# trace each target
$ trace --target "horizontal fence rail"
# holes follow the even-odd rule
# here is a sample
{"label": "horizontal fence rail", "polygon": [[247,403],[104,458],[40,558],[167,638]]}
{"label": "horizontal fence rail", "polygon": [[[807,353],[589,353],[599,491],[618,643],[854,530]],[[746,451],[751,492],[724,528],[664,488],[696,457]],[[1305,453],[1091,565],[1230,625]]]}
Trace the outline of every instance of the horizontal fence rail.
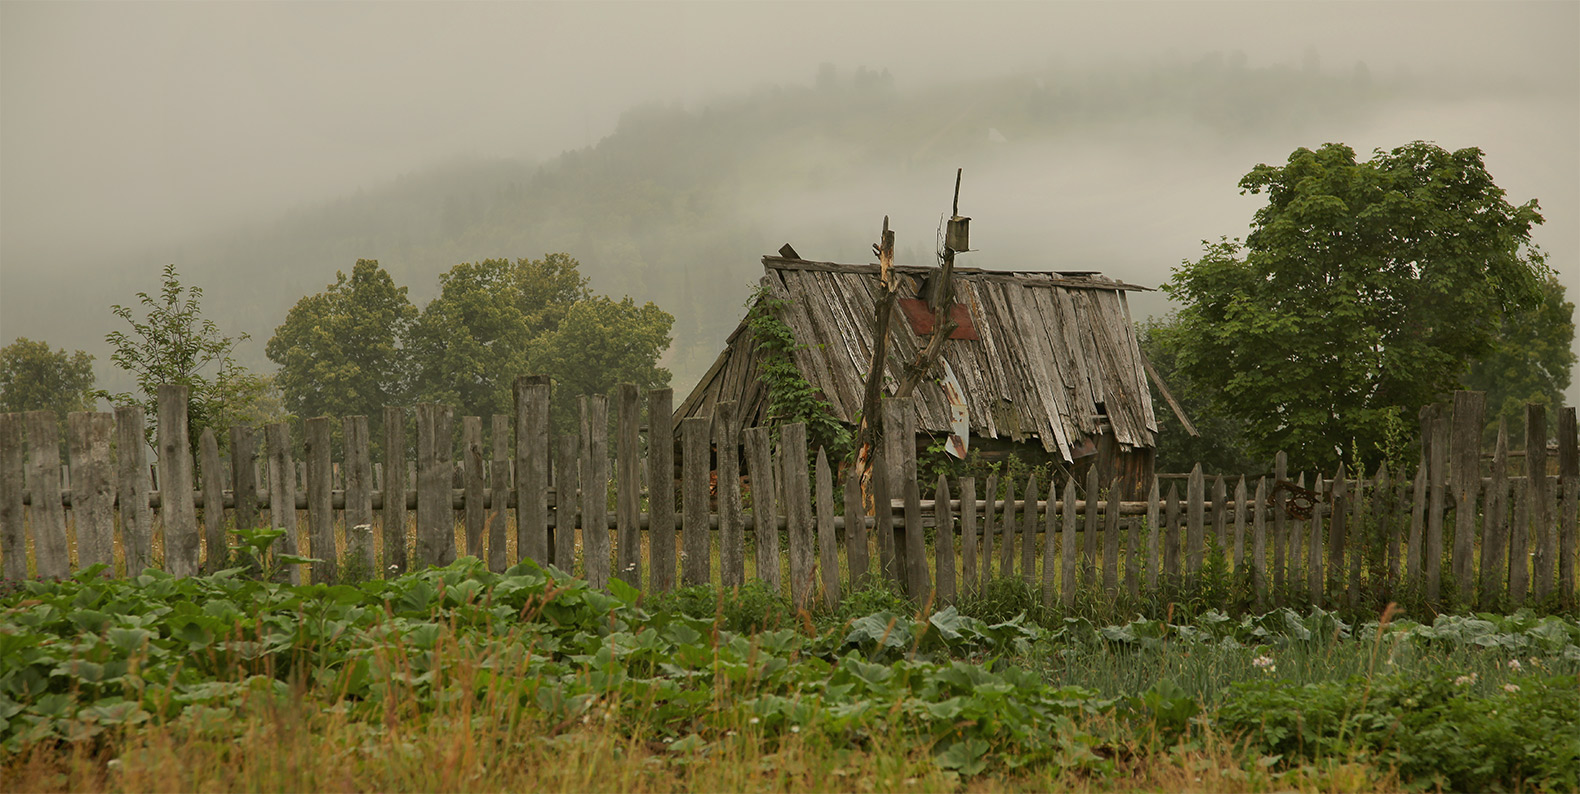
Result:
{"label": "horizontal fence rail", "polygon": [[1545,410],[1528,407],[1524,449],[1513,449],[1502,431],[1490,455],[1483,450],[1484,396],[1467,391],[1422,412],[1423,453],[1415,472],[1291,474],[1281,453],[1270,477],[1159,475],[1145,500],[1122,501],[1092,467],[1081,480],[920,477],[913,443],[915,411],[907,398],[885,402],[882,443],[867,488],[808,446],[804,425],[739,429],[731,402],[716,405],[714,417],[685,418],[672,438],[671,391],[650,391],[644,412],[635,386],[580,398],[580,432],[552,437],[548,379],[527,375],[516,382],[514,413],[485,421],[430,404],[415,406],[413,434],[404,408],[387,408],[376,462],[366,417],[308,419],[297,443],[288,424],[228,428],[226,457],[213,430],[188,438],[185,387],[161,387],[154,459],[150,460],[140,407],[68,416],[63,462],[58,418],[50,411],[0,415],[0,562],[5,578],[60,577],[102,562],[119,575],[153,566],[180,576],[231,568],[240,532],[266,526],[285,530],[274,551],[317,558],[289,572],[294,581],[330,582],[381,576],[473,555],[498,572],[523,559],[557,566],[604,587],[612,576],[657,592],[683,584],[760,582],[801,604],[838,602],[840,595],[882,577],[917,599],[949,602],[995,578],[1017,579],[1039,592],[1044,603],[1071,605],[1081,591],[1114,598],[1198,585],[1206,576],[1233,577],[1260,603],[1348,604],[1411,593],[1442,607],[1574,600],[1580,463],[1573,407],[1558,412],[1556,446],[1549,446]]}

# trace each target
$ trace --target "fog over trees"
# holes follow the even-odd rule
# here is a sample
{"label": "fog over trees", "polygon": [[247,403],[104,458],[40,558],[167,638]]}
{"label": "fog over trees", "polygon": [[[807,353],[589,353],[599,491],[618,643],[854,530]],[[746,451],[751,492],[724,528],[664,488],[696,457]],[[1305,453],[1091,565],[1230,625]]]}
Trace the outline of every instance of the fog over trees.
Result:
{"label": "fog over trees", "polygon": [[[1221,5],[1189,3],[1043,6],[763,6],[754,11],[714,6],[347,8],[342,7],[0,7],[0,168],[0,344],[22,337],[93,354],[100,383],[112,393],[133,385],[111,366],[104,335],[117,326],[109,307],[156,287],[161,267],[174,262],[228,333],[252,335],[235,353],[243,364],[272,375],[263,346],[299,299],[322,292],[362,259],[377,260],[419,309],[437,296],[440,275],[464,263],[574,256],[595,293],[653,303],[676,318],[663,364],[683,393],[713,360],[761,273],[758,258],[788,241],[807,259],[866,262],[884,214],[894,218],[900,262],[930,264],[957,166],[965,169],[960,211],[976,220],[963,267],[1098,270],[1130,282],[1159,285],[1207,239],[1243,236],[1259,198],[1241,195],[1237,181],[1259,163],[1279,164],[1295,149],[1342,141],[1363,156],[1420,140],[1485,150],[1487,167],[1515,205],[1536,198],[1548,222],[1531,233],[1562,285],[1580,287],[1580,73],[1574,4]],[[1132,296],[1136,319],[1168,310],[1164,295]],[[501,49],[513,30],[531,55]],[[232,41],[236,22],[255,26],[252,39]],[[114,42],[137,31],[149,34],[138,48]]]}

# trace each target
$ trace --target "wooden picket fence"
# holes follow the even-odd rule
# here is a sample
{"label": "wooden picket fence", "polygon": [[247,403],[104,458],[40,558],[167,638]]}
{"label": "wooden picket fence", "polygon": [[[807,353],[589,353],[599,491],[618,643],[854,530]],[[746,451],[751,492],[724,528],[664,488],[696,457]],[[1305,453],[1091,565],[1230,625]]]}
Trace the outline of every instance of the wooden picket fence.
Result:
{"label": "wooden picket fence", "polygon": [[645,424],[636,387],[617,387],[612,473],[607,396],[581,397],[581,432],[551,439],[548,379],[526,375],[516,381],[514,415],[493,415],[486,444],[481,417],[461,418],[461,461],[452,460],[454,425],[449,407],[416,405],[415,456],[408,456],[406,409],[385,408],[382,460],[373,462],[367,416],[341,420],[341,461],[332,461],[333,419],[307,419],[299,464],[288,424],[278,423],[256,429],[230,427],[228,460],[208,430],[190,454],[185,387],[160,388],[156,465],[150,471],[141,408],[68,416],[68,466],[62,467],[54,413],[0,414],[0,560],[5,578],[58,577],[103,562],[116,574],[157,567],[179,576],[227,568],[236,530],[268,525],[286,530],[274,550],[320,560],[291,570],[292,581],[328,582],[382,576],[475,555],[497,572],[524,558],[555,565],[602,587],[613,576],[656,592],[703,582],[735,587],[755,578],[799,604],[836,604],[848,589],[885,576],[919,601],[946,603],[994,578],[1020,578],[1049,604],[1072,605],[1081,591],[1112,600],[1191,586],[1214,570],[1245,582],[1259,603],[1351,604],[1410,593],[1442,606],[1505,605],[1575,596],[1576,504],[1580,481],[1573,407],[1559,413],[1557,467],[1548,466],[1544,411],[1528,410],[1526,450],[1511,453],[1503,434],[1486,468],[1481,447],[1484,395],[1461,391],[1450,406],[1423,411],[1424,458],[1414,475],[1381,469],[1373,475],[1290,476],[1282,453],[1271,477],[1206,478],[1200,466],[1161,495],[1157,479],[1145,501],[1123,501],[1092,472],[1081,483],[938,477],[924,486],[917,474],[914,409],[908,399],[885,400],[869,510],[851,473],[836,504],[833,469],[823,450],[809,450],[805,425],[738,429],[732,403],[719,403],[713,417],[681,419],[678,512],[671,390],[648,392]]}

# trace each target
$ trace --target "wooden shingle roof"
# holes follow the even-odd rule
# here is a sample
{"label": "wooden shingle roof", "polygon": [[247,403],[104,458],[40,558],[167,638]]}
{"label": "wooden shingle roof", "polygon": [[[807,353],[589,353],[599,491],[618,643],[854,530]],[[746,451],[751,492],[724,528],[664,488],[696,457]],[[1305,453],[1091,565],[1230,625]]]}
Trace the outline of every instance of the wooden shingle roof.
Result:
{"label": "wooden shingle roof", "polygon": [[[1157,425],[1124,292],[1143,288],[1089,273],[1011,272],[956,268],[956,300],[967,307],[978,339],[949,339],[942,354],[963,387],[973,436],[1036,441],[1069,461],[1108,425],[1121,449],[1154,447]],[[786,304],[778,317],[790,327],[798,344],[793,359],[808,382],[823,393],[838,418],[854,426],[871,357],[874,309],[879,288],[876,265],[843,265],[770,256],[763,259],[766,289]],[[710,415],[718,400],[736,400],[738,421],[748,427],[764,422],[767,392],[759,382],[755,341],[744,321],[730,336],[725,350],[677,411],[674,419]],[[893,316],[884,386],[889,394],[925,342],[897,308]],[[915,391],[919,431],[948,434],[950,426],[949,406],[937,380],[925,380]],[[901,298],[918,297],[924,280],[935,268],[898,266]]]}

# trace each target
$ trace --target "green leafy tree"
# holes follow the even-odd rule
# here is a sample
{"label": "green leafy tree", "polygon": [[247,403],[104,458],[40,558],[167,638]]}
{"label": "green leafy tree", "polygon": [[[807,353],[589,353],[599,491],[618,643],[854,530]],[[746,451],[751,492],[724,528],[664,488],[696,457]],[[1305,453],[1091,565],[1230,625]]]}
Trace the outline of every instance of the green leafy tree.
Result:
{"label": "green leafy tree", "polygon": [[568,430],[576,394],[601,393],[620,381],[655,387],[668,382],[669,373],[656,363],[669,344],[673,318],[650,303],[638,307],[629,297],[619,302],[592,293],[576,259],[561,253],[534,260],[493,259],[458,265],[440,277],[440,294],[425,307],[410,331],[408,345],[414,371],[413,392],[417,399],[452,404],[462,416],[513,412],[513,383],[517,374],[546,373],[561,383],[556,404],[556,426]]}
{"label": "green leafy tree", "polygon": [[64,349],[52,350],[46,342],[19,337],[0,351],[0,412],[17,412],[50,409],[63,418],[68,412],[92,410],[95,402],[95,377],[92,366],[93,356],[79,350],[69,353]]}
{"label": "green leafy tree", "polygon": [[408,364],[402,344],[418,312],[406,297],[407,287],[398,287],[376,260],[358,260],[349,279],[342,271],[324,291],[300,299],[266,345],[266,356],[281,367],[276,378],[288,411],[301,417],[367,415],[376,429],[381,420],[383,406],[401,404],[405,397]]}
{"label": "green leafy tree", "polygon": [[[674,317],[650,302],[638,306],[629,296],[617,301],[603,295],[592,295],[573,304],[556,329],[540,336],[532,346],[531,359],[534,372],[551,375],[559,385],[559,393],[564,396],[606,393],[618,383],[629,382],[644,390],[668,386],[671,372],[658,365],[658,360],[670,343]],[[559,399],[554,402],[555,425],[563,431],[573,426],[578,409],[571,399]]]}
{"label": "green leafy tree", "polygon": [[1563,395],[1571,383],[1572,368],[1577,360],[1572,348],[1575,333],[1574,304],[1566,300],[1564,286],[1552,275],[1542,281],[1541,301],[1531,311],[1506,312],[1502,315],[1498,335],[1492,350],[1474,362],[1463,379],[1464,388],[1486,392],[1490,432],[1495,432],[1498,417],[1507,418],[1513,440],[1523,437],[1526,403],[1538,403],[1547,406],[1550,411],[1562,405]]}
{"label": "green leafy tree", "polygon": [[1339,143],[1295,151],[1283,166],[1258,165],[1239,182],[1244,191],[1267,195],[1268,203],[1257,212],[1245,244],[1226,240],[1207,245],[1203,258],[1179,267],[1165,290],[1179,303],[1178,365],[1222,413],[1243,423],[1249,452],[1264,460],[1282,448],[1303,465],[1332,466],[1351,448],[1368,455],[1402,419],[1410,424],[1419,408],[1457,387],[1471,363],[1495,348],[1502,316],[1531,310],[1538,302],[1546,265],[1530,244],[1530,229],[1542,220],[1535,201],[1512,206],[1485,168],[1480,149],[1450,151],[1418,141],[1357,163],[1353,150]]}
{"label": "green leafy tree", "polygon": [[1152,398],[1159,427],[1155,465],[1158,472],[1188,472],[1197,463],[1201,463],[1207,473],[1248,474],[1268,469],[1268,462],[1254,459],[1247,450],[1243,422],[1218,410],[1213,404],[1210,393],[1179,366],[1180,330],[1176,315],[1160,320],[1153,319],[1137,324],[1138,343],[1200,435],[1192,437],[1183,427],[1156,387],[1152,383]]}
{"label": "green leafy tree", "polygon": [[119,405],[142,404],[149,418],[149,433],[152,440],[157,416],[157,389],[162,384],[183,384],[189,388],[189,432],[195,445],[204,428],[214,428],[223,444],[228,437],[227,429],[235,423],[255,423],[268,417],[271,394],[271,380],[256,375],[234,360],[235,346],[251,337],[244,333],[234,337],[224,335],[213,321],[201,315],[202,290],[195,286],[183,288],[174,264],[163,268],[161,288],[156,294],[138,293],[139,302],[147,311],[143,320],[135,319],[132,307],[113,305],[112,312],[131,325],[133,332],[113,331],[105,339],[114,349],[110,360],[134,376],[140,393],[100,394]]}

